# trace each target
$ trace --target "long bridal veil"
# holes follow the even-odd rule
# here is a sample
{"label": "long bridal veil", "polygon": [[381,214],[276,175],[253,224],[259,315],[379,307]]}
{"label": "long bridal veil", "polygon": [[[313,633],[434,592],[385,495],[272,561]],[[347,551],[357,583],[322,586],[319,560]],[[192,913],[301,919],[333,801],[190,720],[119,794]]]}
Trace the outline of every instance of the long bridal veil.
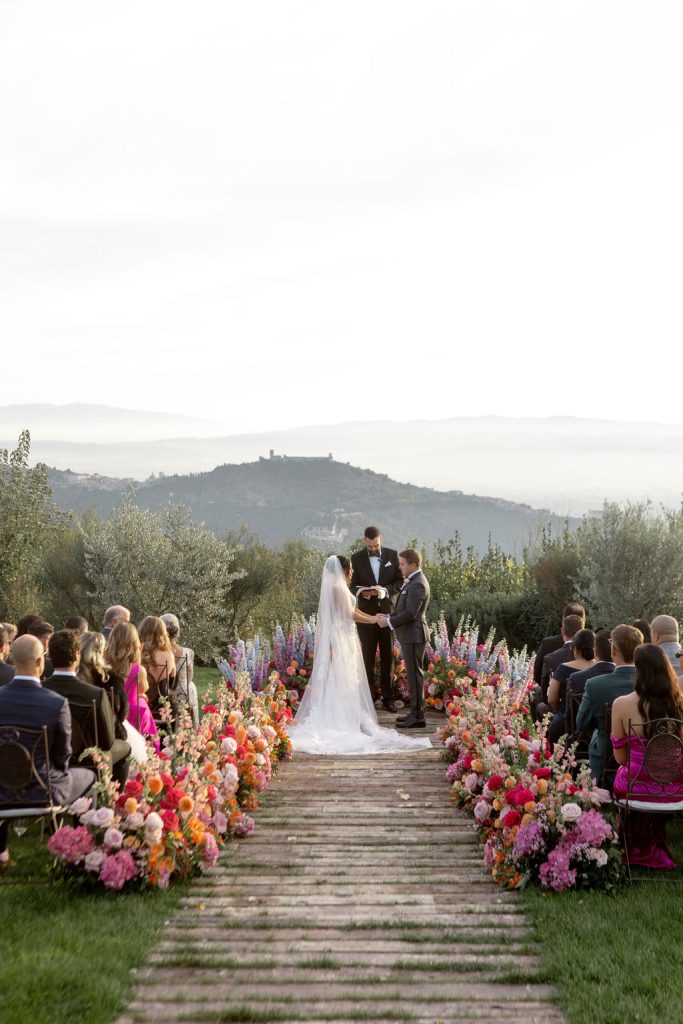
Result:
{"label": "long bridal veil", "polygon": [[429,739],[415,739],[379,726],[365,671],[360,644],[354,621],[354,600],[349,590],[339,558],[331,555],[324,565],[316,624],[314,661],[309,682],[291,728],[291,736],[295,749],[303,752],[325,754],[354,754],[392,752],[431,746]]}

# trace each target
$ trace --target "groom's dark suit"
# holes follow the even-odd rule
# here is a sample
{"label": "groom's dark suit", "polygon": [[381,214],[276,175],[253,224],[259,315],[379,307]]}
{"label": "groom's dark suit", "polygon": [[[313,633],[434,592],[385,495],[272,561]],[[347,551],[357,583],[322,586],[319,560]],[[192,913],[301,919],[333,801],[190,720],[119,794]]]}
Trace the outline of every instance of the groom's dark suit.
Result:
{"label": "groom's dark suit", "polygon": [[395,611],[390,614],[390,624],[400,643],[411,695],[410,719],[424,723],[423,689],[424,683],[423,664],[425,649],[430,633],[426,618],[426,613],[430,599],[430,586],[422,571],[418,570],[404,585],[397,602]]}
{"label": "groom's dark suit", "polygon": [[[373,616],[379,612],[390,613],[394,604],[395,596],[400,590],[403,583],[397,552],[389,548],[382,548],[379,554],[379,579],[375,575],[368,552],[365,548],[351,555],[353,571],[351,589],[358,598],[357,609]],[[385,703],[391,702],[391,685],[393,654],[393,642],[390,629],[381,629],[378,625],[357,623],[357,628],[361,644],[366,672],[374,702],[374,679],[376,654],[378,646],[380,651],[380,673],[382,698]],[[374,596],[368,599],[360,596],[360,590],[378,585],[386,589],[389,596],[381,600]]]}

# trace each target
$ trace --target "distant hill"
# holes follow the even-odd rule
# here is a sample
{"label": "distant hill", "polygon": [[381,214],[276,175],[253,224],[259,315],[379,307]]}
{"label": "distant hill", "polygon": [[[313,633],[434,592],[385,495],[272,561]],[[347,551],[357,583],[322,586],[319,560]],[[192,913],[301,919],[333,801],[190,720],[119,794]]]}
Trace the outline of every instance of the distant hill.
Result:
{"label": "distant hill", "polygon": [[[389,543],[400,546],[415,537],[427,544],[450,537],[458,530],[464,544],[485,549],[489,535],[507,551],[519,553],[541,524],[551,521],[558,528],[563,521],[545,511],[499,499],[469,495],[456,491],[443,492],[396,482],[389,477],[326,458],[275,458],[237,465],[223,465],[204,473],[160,477],[140,484],[135,500],[140,506],[157,510],[170,502],[190,506],[195,519],[204,522],[218,534],[245,525],[270,545],[277,546],[288,539],[301,538],[325,548],[344,546],[360,535],[367,524],[376,523]],[[50,475],[57,503],[65,509],[111,511],[134,481],[51,470]]]}
{"label": "distant hill", "polygon": [[[20,428],[28,428],[32,435],[32,458],[59,468],[142,480],[151,474],[208,471],[223,463],[237,464],[256,460],[272,449],[293,456],[318,456],[332,452],[337,460],[389,475],[392,479],[444,491],[456,490],[478,494],[496,494],[506,499],[573,515],[600,508],[604,500],[621,501],[651,499],[674,508],[680,504],[682,488],[677,468],[683,462],[683,424],[619,422],[566,417],[462,416],[430,420],[355,422],[317,425],[247,434],[231,434],[219,423],[177,416],[84,405],[58,406],[0,406],[0,447],[13,447]],[[477,410],[476,400],[464,406]]]}

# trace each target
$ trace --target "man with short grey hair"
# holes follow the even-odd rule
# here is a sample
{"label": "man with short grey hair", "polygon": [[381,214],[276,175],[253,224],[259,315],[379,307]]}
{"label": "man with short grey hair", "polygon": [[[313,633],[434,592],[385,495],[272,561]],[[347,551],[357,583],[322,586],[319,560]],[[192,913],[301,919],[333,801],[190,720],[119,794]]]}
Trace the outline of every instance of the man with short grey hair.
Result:
{"label": "man with short grey hair", "polygon": [[662,613],[654,618],[651,625],[652,642],[661,647],[678,676],[683,676],[683,669],[680,663],[681,644],[679,642],[679,625],[675,617]]}
{"label": "man with short grey hair", "polygon": [[102,633],[107,640],[114,627],[120,623],[126,623],[130,621],[130,613],[128,609],[121,605],[115,605],[108,608],[105,613],[104,617]]}

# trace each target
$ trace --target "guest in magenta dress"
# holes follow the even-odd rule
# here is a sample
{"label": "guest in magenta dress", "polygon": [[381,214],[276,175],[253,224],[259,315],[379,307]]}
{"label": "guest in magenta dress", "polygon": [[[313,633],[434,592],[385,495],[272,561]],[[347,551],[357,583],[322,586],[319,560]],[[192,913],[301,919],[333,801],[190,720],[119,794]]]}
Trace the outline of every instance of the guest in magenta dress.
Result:
{"label": "guest in magenta dress", "polygon": [[129,704],[128,721],[142,736],[151,740],[158,753],[160,746],[158,732],[145,694],[148,687],[146,672],[141,663],[141,645],[136,627],[130,622],[118,624],[110,634],[105,652],[105,660],[112,669],[125,680],[124,685]]}
{"label": "guest in magenta dress", "polygon": [[[612,708],[611,740],[615,758],[619,764],[613,790],[615,798],[650,802],[675,804],[683,801],[683,749],[674,741],[666,765],[673,765],[674,776],[664,783],[651,778],[647,771],[646,754],[648,745],[660,731],[655,732],[651,724],[657,720],[670,719],[671,723],[664,723],[664,731],[683,740],[683,727],[679,724],[683,717],[683,697],[675,674],[664,652],[657,645],[643,644],[636,648],[634,656],[635,672],[634,692],[615,699]],[[626,822],[626,840],[630,864],[652,868],[669,869],[677,867],[667,848],[665,829],[667,815],[662,813],[650,814],[641,810],[629,812]],[[631,740],[629,748],[629,720],[631,725]]]}

